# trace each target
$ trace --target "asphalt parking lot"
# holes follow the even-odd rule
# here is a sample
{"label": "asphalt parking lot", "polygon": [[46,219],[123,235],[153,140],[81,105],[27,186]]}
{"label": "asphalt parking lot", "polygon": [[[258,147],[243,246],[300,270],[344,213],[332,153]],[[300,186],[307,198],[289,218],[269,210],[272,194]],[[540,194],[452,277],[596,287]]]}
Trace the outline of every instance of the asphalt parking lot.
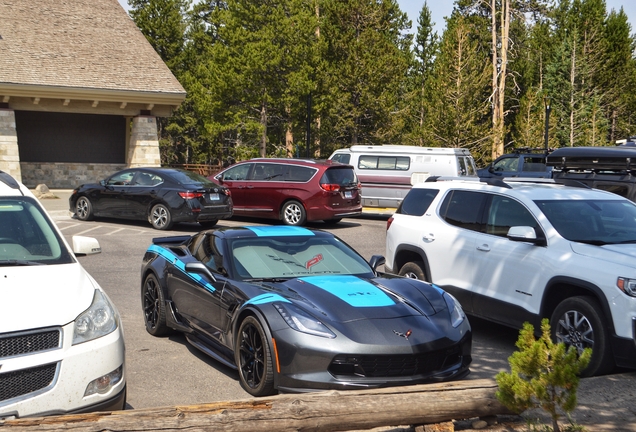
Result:
{"label": "asphalt parking lot", "polygon": [[[182,336],[177,335],[166,338],[153,338],[145,330],[141,314],[139,273],[142,255],[155,236],[192,234],[199,230],[198,224],[179,224],[173,231],[163,232],[154,230],[148,223],[100,219],[96,221],[84,222],[71,218],[68,209],[69,190],[56,190],[52,193],[57,197],[41,200],[68,240],[75,234],[98,238],[102,248],[102,254],[80,258],[82,264],[102,286],[114,302],[121,314],[126,338],[127,354],[128,408],[146,408],[162,406],[187,405],[250,398],[239,386],[236,372],[217,363],[188,344]],[[636,431],[636,410],[632,403],[636,394],[636,372],[613,375],[582,380],[579,392],[579,406],[574,413],[574,420],[591,430],[615,430]],[[473,362],[468,379],[493,378],[499,370],[507,370],[507,359],[514,350],[517,334],[515,330],[471,318],[473,329]],[[368,259],[374,254],[384,254],[385,231],[387,215],[378,214],[348,219],[328,230],[342,238]],[[219,222],[220,227],[264,223],[260,221],[233,220]],[[316,223],[309,228],[326,228],[324,224]]]}

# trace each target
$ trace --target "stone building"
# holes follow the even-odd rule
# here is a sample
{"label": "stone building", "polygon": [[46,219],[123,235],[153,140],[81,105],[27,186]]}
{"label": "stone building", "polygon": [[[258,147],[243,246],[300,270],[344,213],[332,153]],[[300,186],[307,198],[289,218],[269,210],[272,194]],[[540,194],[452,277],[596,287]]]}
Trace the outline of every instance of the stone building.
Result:
{"label": "stone building", "polygon": [[31,188],[42,182],[53,188],[71,188],[83,183],[96,181],[119,169],[136,166],[160,166],[160,160],[156,117],[169,117],[185,98],[185,91],[124,10],[116,0],[0,0],[0,170],[10,173]]}

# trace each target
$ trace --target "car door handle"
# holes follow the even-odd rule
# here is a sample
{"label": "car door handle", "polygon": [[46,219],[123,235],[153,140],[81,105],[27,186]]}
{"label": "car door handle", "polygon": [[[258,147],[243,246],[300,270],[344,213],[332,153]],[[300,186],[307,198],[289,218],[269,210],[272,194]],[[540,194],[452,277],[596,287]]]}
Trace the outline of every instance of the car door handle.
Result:
{"label": "car door handle", "polygon": [[477,250],[481,251],[488,252],[491,250],[489,245],[487,244],[481,244],[483,245],[477,246]]}
{"label": "car door handle", "polygon": [[424,235],[422,236],[422,240],[425,242],[432,242],[436,239],[435,238],[433,233],[429,233],[428,235]]}

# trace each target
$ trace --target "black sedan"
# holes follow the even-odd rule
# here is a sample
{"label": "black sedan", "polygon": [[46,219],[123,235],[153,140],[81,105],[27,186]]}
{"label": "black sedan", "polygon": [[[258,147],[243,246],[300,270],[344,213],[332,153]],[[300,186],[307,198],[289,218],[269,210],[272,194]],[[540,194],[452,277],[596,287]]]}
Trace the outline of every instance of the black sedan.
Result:
{"label": "black sedan", "polygon": [[74,189],[69,199],[70,210],[79,220],[90,220],[96,217],[109,217],[136,220],[146,220],[159,230],[169,230],[176,222],[198,222],[205,227],[211,227],[217,224],[218,220],[230,218],[233,213],[233,203],[228,189],[196,173],[176,168],[132,168],[118,172],[97,184],[85,184]]}
{"label": "black sedan", "polygon": [[471,327],[459,303],[450,295],[434,285],[413,279],[378,274],[375,269],[384,262],[383,257],[374,256],[369,263],[341,240],[327,232],[289,226],[251,226],[204,231],[190,236],[155,238],[144,256],[141,273],[141,294],[143,313],[147,331],[154,336],[166,335],[175,330],[183,333],[191,344],[225,365],[238,370],[241,386],[253,396],[263,396],[277,392],[298,392],[326,389],[358,389],[432,382],[460,378],[469,373],[472,337]]}

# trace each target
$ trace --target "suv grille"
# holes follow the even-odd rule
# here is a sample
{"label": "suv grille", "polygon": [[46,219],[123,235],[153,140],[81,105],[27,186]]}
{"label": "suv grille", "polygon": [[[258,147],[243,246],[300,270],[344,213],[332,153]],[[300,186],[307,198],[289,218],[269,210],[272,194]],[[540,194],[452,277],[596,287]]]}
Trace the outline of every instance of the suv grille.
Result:
{"label": "suv grille", "polygon": [[57,363],[0,374],[0,401],[11,399],[43,389],[49,386],[53,381],[56,375]]}
{"label": "suv grille", "polygon": [[424,375],[443,370],[461,362],[462,358],[459,351],[459,346],[449,350],[413,355],[379,355],[375,356],[363,355],[339,355],[335,357],[329,368],[329,372],[336,376],[378,377],[392,377]]}
{"label": "suv grille", "polygon": [[24,333],[0,336],[0,358],[10,357],[33,353],[58,348],[60,343],[60,330],[48,330],[35,333]]}

